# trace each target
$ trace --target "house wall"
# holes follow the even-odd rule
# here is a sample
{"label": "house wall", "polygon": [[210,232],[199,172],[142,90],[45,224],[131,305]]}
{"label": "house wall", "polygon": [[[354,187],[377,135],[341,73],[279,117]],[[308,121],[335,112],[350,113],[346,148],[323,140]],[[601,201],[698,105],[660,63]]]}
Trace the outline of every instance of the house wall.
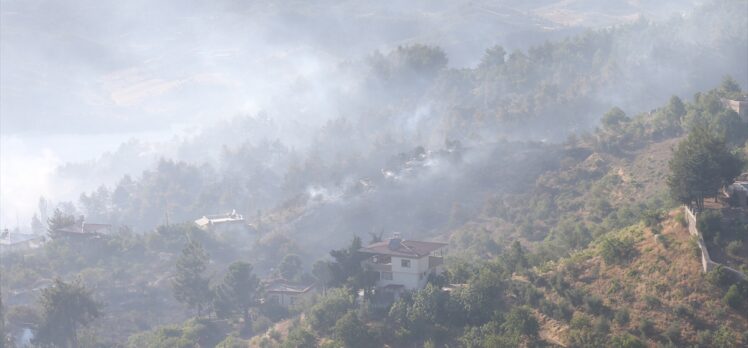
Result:
{"label": "house wall", "polygon": [[[380,272],[380,279],[377,284],[379,287],[390,285],[403,285],[406,289],[410,290],[423,288],[426,285],[429,273],[430,273],[428,259],[428,255],[419,259],[398,257],[391,257],[392,276],[392,280],[382,279]],[[410,260],[411,264],[410,268],[402,267],[402,259]]]}
{"label": "house wall", "polygon": [[722,99],[723,105],[735,111],[744,122],[748,122],[748,102],[746,101],[732,100],[726,99]]}
{"label": "house wall", "polygon": [[312,289],[304,293],[294,293],[278,292],[274,292],[268,293],[269,300],[272,300],[275,295],[277,298],[278,304],[285,307],[289,307],[302,301],[306,298],[312,294]]}

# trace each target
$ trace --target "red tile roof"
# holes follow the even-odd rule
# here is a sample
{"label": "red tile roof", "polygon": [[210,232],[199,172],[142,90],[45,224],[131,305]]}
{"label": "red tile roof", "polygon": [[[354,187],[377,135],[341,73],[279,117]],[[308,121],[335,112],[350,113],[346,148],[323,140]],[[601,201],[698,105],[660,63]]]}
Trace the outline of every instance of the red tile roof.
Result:
{"label": "red tile roof", "polygon": [[371,244],[366,247],[359,249],[359,252],[382,255],[387,255],[403,257],[413,257],[418,258],[429,255],[432,252],[448,245],[445,243],[407,240],[400,240],[398,244],[397,239],[391,239]]}

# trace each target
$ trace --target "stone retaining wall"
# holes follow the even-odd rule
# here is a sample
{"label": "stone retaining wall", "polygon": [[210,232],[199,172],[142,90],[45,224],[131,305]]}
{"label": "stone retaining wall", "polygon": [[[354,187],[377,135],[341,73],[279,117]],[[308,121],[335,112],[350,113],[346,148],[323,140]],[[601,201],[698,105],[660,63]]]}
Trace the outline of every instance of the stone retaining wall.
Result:
{"label": "stone retaining wall", "polygon": [[741,279],[748,280],[747,276],[741,272],[728,266],[712,261],[709,255],[708,250],[702,235],[697,228],[697,222],[696,215],[685,205],[684,209],[688,225],[688,229],[690,234],[698,238],[698,245],[701,251],[702,266],[704,273],[707,273],[720,265],[725,269],[733,273]]}

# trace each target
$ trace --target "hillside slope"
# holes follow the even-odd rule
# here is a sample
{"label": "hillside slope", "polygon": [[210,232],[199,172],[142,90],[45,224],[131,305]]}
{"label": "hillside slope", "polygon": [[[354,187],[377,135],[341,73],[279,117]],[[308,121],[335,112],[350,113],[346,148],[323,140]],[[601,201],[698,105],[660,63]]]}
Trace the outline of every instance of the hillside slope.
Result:
{"label": "hillside slope", "polygon": [[[677,346],[690,346],[696,344],[716,345],[727,330],[719,330],[724,325],[730,328],[732,332],[748,332],[748,312],[730,308],[722,302],[723,291],[711,284],[703,273],[693,242],[686,228],[676,220],[677,210],[670,212],[669,216],[662,224],[662,234],[655,234],[641,223],[614,233],[609,237],[634,241],[630,259],[619,262],[606,262],[601,254],[604,242],[600,241],[577,253],[550,266],[535,283],[548,283],[541,288],[546,299],[559,303],[579,301],[571,319],[563,329],[544,330],[556,332],[571,346],[577,346],[591,339],[583,334],[585,326],[603,334],[607,323],[612,337],[624,335],[628,333],[643,339],[651,346],[671,342]],[[742,338],[732,334],[735,344],[748,344],[744,333]]]}

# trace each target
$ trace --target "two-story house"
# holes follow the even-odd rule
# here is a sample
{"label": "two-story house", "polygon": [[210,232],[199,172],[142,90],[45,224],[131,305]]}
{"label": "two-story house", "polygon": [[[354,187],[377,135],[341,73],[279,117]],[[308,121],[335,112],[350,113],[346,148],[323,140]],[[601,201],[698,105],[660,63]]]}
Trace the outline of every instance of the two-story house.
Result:
{"label": "two-story house", "polygon": [[359,252],[370,255],[363,263],[364,267],[379,273],[379,277],[376,286],[394,292],[398,292],[402,289],[407,290],[416,290],[425,287],[429,276],[443,273],[443,258],[446,253],[447,243],[407,240],[402,239],[397,233],[393,238],[372,244],[360,249]]}

